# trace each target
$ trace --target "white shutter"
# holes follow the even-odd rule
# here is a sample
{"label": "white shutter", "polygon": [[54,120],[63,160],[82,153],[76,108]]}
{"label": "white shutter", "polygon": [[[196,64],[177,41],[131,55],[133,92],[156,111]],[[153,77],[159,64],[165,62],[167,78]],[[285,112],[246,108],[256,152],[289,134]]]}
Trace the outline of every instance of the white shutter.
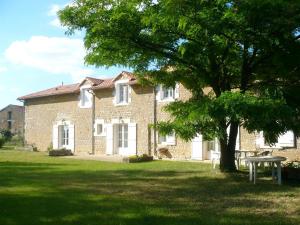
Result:
{"label": "white shutter", "polygon": [[137,128],[137,124],[135,123],[129,123],[128,126],[128,151],[129,155],[136,155],[137,153],[137,141],[136,143],[137,137],[137,131],[136,133]]}
{"label": "white shutter", "polygon": [[236,139],[236,143],[235,150],[240,150],[240,129],[238,126],[238,130]]}
{"label": "white shutter", "polygon": [[116,85],[115,88],[115,102],[117,105],[120,101],[120,85]]}
{"label": "white shutter", "polygon": [[176,145],[175,131],[174,133],[173,131],[173,133],[166,136],[166,141],[168,145]]}
{"label": "white shutter", "polygon": [[97,129],[98,124],[97,121],[94,123],[94,133],[93,131],[94,135],[94,136],[98,136]]}
{"label": "white shutter", "polygon": [[174,96],[175,99],[178,99],[179,97],[179,85],[180,84],[176,83],[174,90],[175,91]]}
{"label": "white shutter", "polygon": [[52,138],[53,149],[58,149],[59,147],[59,143],[58,143],[59,141],[58,134],[59,136],[58,131],[59,126],[58,125],[54,125],[53,127]]}
{"label": "white shutter", "polygon": [[88,100],[88,107],[92,107],[93,101],[93,94],[89,92],[91,91],[87,89],[86,92]]}
{"label": "white shutter", "polygon": [[161,85],[157,85],[155,88],[156,92],[156,100],[159,101],[161,100]]}
{"label": "white shutter", "polygon": [[294,144],[294,139],[295,137],[293,132],[292,131],[288,131],[282,135],[279,136],[278,141],[279,146],[284,147],[292,147],[296,146]]}
{"label": "white shutter", "polygon": [[127,99],[128,97],[128,103],[131,103],[131,98],[132,88],[129,84],[128,87],[128,94]]}
{"label": "white shutter", "polygon": [[69,143],[68,148],[73,152],[74,152],[75,146],[75,129],[74,124],[72,124],[68,126],[69,130]]}
{"label": "white shutter", "polygon": [[106,154],[108,155],[112,155],[113,153],[113,125],[111,124],[106,124]]}

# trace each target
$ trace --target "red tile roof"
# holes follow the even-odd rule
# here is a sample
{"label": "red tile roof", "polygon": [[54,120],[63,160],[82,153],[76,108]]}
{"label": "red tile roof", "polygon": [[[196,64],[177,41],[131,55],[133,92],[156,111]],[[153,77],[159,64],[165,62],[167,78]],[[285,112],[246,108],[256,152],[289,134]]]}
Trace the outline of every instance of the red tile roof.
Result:
{"label": "red tile roof", "polygon": [[133,74],[128,72],[124,71],[114,78],[104,79],[105,80],[89,77],[87,77],[80,83],[68,85],[63,85],[37,92],[27,95],[18,98],[18,100],[24,100],[37,98],[49,96],[53,96],[65,94],[78,93],[80,92],[80,85],[86,80],[90,80],[93,84],[92,89],[95,90],[101,89],[112,88],[114,87],[114,83],[116,79],[123,75],[127,76],[129,79],[129,84],[132,85],[137,83],[137,81]]}
{"label": "red tile roof", "polygon": [[113,88],[114,86],[114,78],[112,78],[108,79],[102,80],[104,81],[100,84],[93,87],[92,88],[93,90],[102,89],[109,88]]}
{"label": "red tile roof", "polygon": [[41,91],[37,92],[27,95],[23,96],[18,98],[18,100],[24,100],[36,98],[42,97],[59,95],[73,93],[79,93],[79,91],[78,82],[77,84],[65,85],[58,86],[56,87]]}

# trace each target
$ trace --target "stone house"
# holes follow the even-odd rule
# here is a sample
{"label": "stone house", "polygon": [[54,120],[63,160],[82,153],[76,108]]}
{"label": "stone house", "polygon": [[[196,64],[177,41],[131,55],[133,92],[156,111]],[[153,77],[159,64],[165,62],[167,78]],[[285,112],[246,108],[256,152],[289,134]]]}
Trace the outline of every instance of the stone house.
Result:
{"label": "stone house", "polygon": [[[116,154],[125,156],[139,154],[155,155],[159,149],[164,149],[163,155],[170,158],[183,159],[210,159],[211,150],[218,151],[218,141],[203,141],[201,135],[197,135],[191,142],[186,142],[177,137],[175,133],[165,136],[160,135],[149,126],[157,121],[168,119],[169,115],[162,110],[163,106],[176,99],[187,100],[191,95],[181,84],[173,88],[167,88],[160,86],[155,88],[138,84],[132,73],[122,72],[116,77],[109,79],[99,79],[87,77],[80,83],[76,84],[59,86],[24,96],[18,99],[24,102],[25,110],[25,139],[27,144],[34,145],[41,150],[45,150],[52,145],[54,149],[65,148],[70,149],[76,154],[88,154],[112,155]],[[267,148],[260,134],[249,134],[243,130],[240,130],[237,141],[237,149],[241,148],[246,149]],[[299,144],[292,133],[287,133],[276,147],[277,149],[286,147],[295,149]]]}
{"label": "stone house", "polygon": [[16,134],[22,136],[24,132],[24,106],[14,105],[11,104],[7,106],[0,110],[0,130],[9,130],[14,134]]}

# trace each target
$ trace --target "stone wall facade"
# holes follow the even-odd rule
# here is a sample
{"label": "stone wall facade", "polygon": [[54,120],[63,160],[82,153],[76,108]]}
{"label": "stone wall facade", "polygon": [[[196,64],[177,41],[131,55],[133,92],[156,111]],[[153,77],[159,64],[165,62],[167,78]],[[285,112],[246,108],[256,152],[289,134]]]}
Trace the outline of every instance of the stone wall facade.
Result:
{"label": "stone wall facade", "polygon": [[[169,102],[157,100],[154,88],[133,83],[130,87],[130,103],[123,105],[117,105],[114,103],[115,91],[113,87],[94,90],[94,107],[95,111],[94,116],[94,120],[103,120],[105,124],[110,124],[114,121],[121,121],[125,120],[137,124],[136,133],[136,153],[140,155],[143,154],[154,155],[159,148],[166,148],[169,154],[165,157],[177,159],[192,159],[193,143],[184,141],[178,137],[176,137],[175,145],[163,145],[158,144],[158,135],[154,136],[155,133],[151,126],[154,122],[155,118],[159,121],[165,121],[170,119],[170,115],[163,109]],[[45,151],[52,145],[53,133],[53,125],[59,121],[70,121],[75,126],[75,149],[74,147],[75,154],[85,154],[92,153],[94,145],[94,153],[102,155],[106,154],[107,142],[106,136],[94,136],[93,107],[89,108],[83,108],[79,107],[79,93],[67,94],[30,99],[25,101],[25,139],[28,144],[36,146],[40,150]],[[247,150],[253,150],[257,148],[255,144],[257,138],[257,134],[250,134],[241,128],[240,133],[240,149]],[[282,155],[287,154],[289,158],[299,155],[299,148],[300,140],[298,139],[294,149],[274,151],[274,154]],[[185,89],[182,85],[179,85],[179,100],[187,100],[191,97],[191,93]],[[204,141],[202,143],[203,159],[209,159],[208,142]],[[206,92],[210,92],[210,88],[203,90]],[[157,143],[157,147],[155,150],[155,138]]]}
{"label": "stone wall facade", "polygon": [[69,94],[65,95],[32,99],[25,102],[25,139],[27,144],[36,146],[40,151],[46,151],[52,144],[53,126],[57,121],[64,120],[72,122],[75,127],[75,152],[79,153],[83,152],[87,153],[91,152],[92,140],[92,109],[83,109],[78,107],[78,95],[73,94]]}
{"label": "stone wall facade", "polygon": [[3,108],[0,112],[0,130],[9,130],[14,134],[18,135],[23,136],[24,130],[24,108],[23,106],[13,105],[8,105],[7,107]]}
{"label": "stone wall facade", "polygon": [[[114,120],[129,120],[132,122],[137,124],[137,154],[153,154],[153,131],[149,129],[149,125],[153,124],[154,113],[153,108],[153,103],[154,97],[153,88],[149,87],[145,87],[138,85],[132,85],[130,94],[131,102],[127,105],[116,105],[113,103],[114,97],[114,92],[112,88],[99,90],[95,92],[95,119],[103,119],[106,123],[110,123]],[[105,154],[106,136],[100,137],[95,137],[95,149],[97,154]]]}

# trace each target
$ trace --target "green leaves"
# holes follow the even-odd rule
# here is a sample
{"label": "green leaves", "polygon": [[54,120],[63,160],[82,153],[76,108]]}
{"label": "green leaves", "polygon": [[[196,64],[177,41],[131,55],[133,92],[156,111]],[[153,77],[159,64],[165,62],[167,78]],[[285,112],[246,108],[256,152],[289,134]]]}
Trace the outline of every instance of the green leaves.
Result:
{"label": "green leaves", "polygon": [[[299,104],[300,70],[299,64],[300,52],[300,43],[297,37],[300,21],[300,1],[274,0],[251,0],[245,1],[231,0],[162,0],[155,2],[151,0],[76,0],[74,4],[65,8],[59,14],[62,23],[69,28],[69,34],[78,29],[86,29],[85,44],[88,51],[85,62],[98,66],[122,65],[133,68],[141,80],[148,84],[154,84],[161,83],[167,86],[174,86],[176,82],[182,83],[192,94],[192,98],[185,102],[174,102],[165,109],[172,115],[171,121],[159,123],[158,128],[169,133],[173,128],[181,138],[189,140],[197,133],[202,132],[206,138],[220,137],[226,139],[226,127],[233,122],[237,122],[250,132],[263,130],[267,140],[273,142],[279,134],[292,128],[298,136],[300,132],[299,123],[300,113]],[[212,91],[208,94],[203,92],[203,87],[211,87]]]}

